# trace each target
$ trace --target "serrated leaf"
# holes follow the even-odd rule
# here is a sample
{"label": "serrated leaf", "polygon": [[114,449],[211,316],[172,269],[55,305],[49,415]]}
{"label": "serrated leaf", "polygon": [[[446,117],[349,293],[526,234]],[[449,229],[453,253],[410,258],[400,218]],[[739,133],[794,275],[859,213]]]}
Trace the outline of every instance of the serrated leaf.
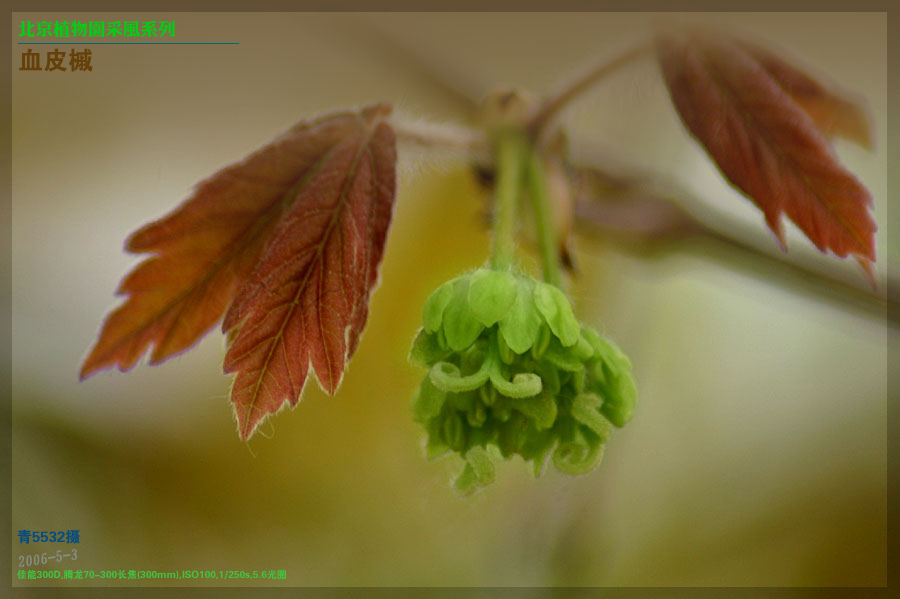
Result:
{"label": "serrated leaf", "polygon": [[229,306],[244,279],[254,267],[264,244],[294,196],[291,191],[300,182],[320,169],[327,151],[346,135],[354,115],[338,114],[309,123],[302,122],[243,160],[219,171],[198,185],[191,196],[170,214],[141,228],[129,237],[125,247],[129,252],[155,254],[136,267],[120,284],[117,294],[129,296],[126,302],[107,317],[96,343],[85,360],[81,372],[82,379],[100,370],[114,365],[123,371],[130,369],[152,344],[151,364],[157,364],[188,348],[213,327]]}
{"label": "serrated leaf", "polygon": [[227,312],[224,328],[230,345],[224,370],[238,373],[232,393],[242,438],[248,438],[261,418],[287,402],[297,403],[311,361],[324,390],[334,393],[347,359],[353,352],[366,319],[368,299],[375,282],[393,207],[395,179],[395,135],[383,119],[391,112],[388,105],[376,105],[357,112],[340,112],[299,124],[243,160],[221,170],[197,186],[192,196],[167,216],[136,231],[127,242],[128,251],[156,254],[138,265],[120,284],[119,293],[129,295],[127,301],[107,317],[98,339],[82,366],[82,378],[111,365],[127,371],[151,345],[153,365],[191,346]]}
{"label": "serrated leaf", "polygon": [[870,149],[874,148],[874,138],[869,117],[861,100],[850,100],[845,93],[832,88],[767,50],[744,40],[734,40],[740,47],[752,55],[767,72],[794,100],[813,120],[821,132],[828,138],[839,136],[855,142],[865,148]]}
{"label": "serrated leaf", "polygon": [[296,405],[311,366],[323,391],[333,395],[340,383],[347,360],[353,354],[366,321],[370,295],[375,285],[395,199],[395,135],[384,119],[390,108],[381,105],[338,117],[343,133],[335,143],[319,140],[320,168],[296,183],[284,200],[289,206],[273,232],[252,273],[247,277],[225,317],[222,329],[233,336],[224,361],[224,371],[237,373],[231,393],[241,437],[247,439],[261,419],[288,403]]}
{"label": "serrated leaf", "polygon": [[[810,105],[792,85],[798,81],[798,69],[777,69],[772,62],[730,38],[707,31],[683,32],[668,31],[657,36],[656,47],[665,81],[675,106],[687,128],[706,149],[728,180],[748,195],[764,212],[767,223],[784,245],[781,216],[784,212],[821,251],[831,251],[838,256],[854,255],[867,270],[875,259],[874,235],[876,228],[869,211],[873,201],[867,189],[841,165],[820,128],[823,119],[806,112]],[[830,131],[851,135],[845,126]]]}

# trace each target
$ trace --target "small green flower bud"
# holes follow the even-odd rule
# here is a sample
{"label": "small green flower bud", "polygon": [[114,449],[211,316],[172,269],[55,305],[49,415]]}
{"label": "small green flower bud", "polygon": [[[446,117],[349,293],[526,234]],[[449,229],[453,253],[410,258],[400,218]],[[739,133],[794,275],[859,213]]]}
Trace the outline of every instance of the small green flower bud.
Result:
{"label": "small green flower bud", "polygon": [[446,398],[447,393],[439,389],[432,383],[430,377],[425,377],[414,400],[413,407],[413,411],[416,421],[421,422],[426,422],[440,414]]}
{"label": "small green flower bud", "polygon": [[454,482],[454,486],[461,494],[465,495],[491,483],[494,478],[494,466],[492,461],[483,447],[476,445],[467,451],[465,455],[466,464],[463,471]]}
{"label": "small green flower bud", "polygon": [[467,410],[466,415],[469,425],[473,427],[481,427],[484,423],[487,417],[486,409],[484,403],[480,402],[473,402],[473,405]]}
{"label": "small green flower bud", "polygon": [[514,353],[509,347],[502,335],[497,335],[497,344],[500,357],[504,364],[510,365],[514,363],[516,359],[516,355]]}
{"label": "small green flower bud", "polygon": [[532,356],[535,360],[539,360],[543,355],[549,345],[551,335],[549,327],[541,326],[539,331],[539,335],[536,343],[531,348],[531,352]]}
{"label": "small green flower bud", "polygon": [[496,388],[492,385],[483,385],[479,390],[482,403],[486,406],[491,406],[495,403],[497,396]]}
{"label": "small green flower bud", "polygon": [[466,431],[465,424],[457,411],[447,414],[444,420],[442,430],[444,442],[452,449],[458,451],[464,450],[466,445]]}

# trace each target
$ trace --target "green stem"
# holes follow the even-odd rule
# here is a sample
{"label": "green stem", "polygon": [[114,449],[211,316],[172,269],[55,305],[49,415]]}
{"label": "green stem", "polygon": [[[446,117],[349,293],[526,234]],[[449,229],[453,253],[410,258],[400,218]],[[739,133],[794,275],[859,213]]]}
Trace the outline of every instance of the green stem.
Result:
{"label": "green stem", "polygon": [[528,151],[526,166],[527,185],[535,220],[538,243],[542,261],[544,281],[559,287],[561,280],[557,252],[557,243],[554,225],[550,210],[546,180],[540,154],[532,143]]}
{"label": "green stem", "polygon": [[516,209],[522,181],[524,150],[524,140],[520,131],[506,131],[499,134],[496,140],[497,167],[496,176],[492,257],[492,267],[496,270],[508,270],[513,264],[515,252],[515,241]]}

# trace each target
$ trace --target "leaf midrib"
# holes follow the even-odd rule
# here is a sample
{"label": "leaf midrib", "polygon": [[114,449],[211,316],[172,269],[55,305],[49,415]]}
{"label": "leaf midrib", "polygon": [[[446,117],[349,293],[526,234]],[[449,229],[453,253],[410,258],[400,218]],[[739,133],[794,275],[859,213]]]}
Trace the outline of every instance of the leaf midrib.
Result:
{"label": "leaf midrib", "polygon": [[[316,246],[316,252],[290,304],[291,306],[281,323],[278,332],[274,335],[265,359],[258,372],[249,403],[246,405],[247,413],[241,434],[243,438],[247,438],[249,433],[252,429],[251,416],[259,396],[260,389],[277,346],[283,342],[283,334],[287,324],[291,319],[312,273],[321,262],[323,250],[331,236],[333,228],[343,212],[347,200],[349,187],[355,179],[357,168],[360,160],[371,140],[373,133],[367,133],[358,148],[351,167],[348,171],[332,216],[319,242]],[[327,344],[323,342],[322,345],[329,368],[329,378],[331,375],[331,359],[328,353]],[[320,338],[325,339],[320,317],[318,318]],[[291,372],[288,364],[287,371]]]}

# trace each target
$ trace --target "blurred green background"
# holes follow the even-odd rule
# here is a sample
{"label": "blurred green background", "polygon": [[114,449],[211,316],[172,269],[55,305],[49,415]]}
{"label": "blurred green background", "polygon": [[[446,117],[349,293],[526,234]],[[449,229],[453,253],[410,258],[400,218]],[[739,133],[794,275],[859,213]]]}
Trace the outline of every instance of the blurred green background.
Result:
{"label": "blurred green background", "polygon": [[[376,14],[370,15],[141,13],[140,19],[174,20],[178,41],[241,42],[239,46],[95,46],[92,73],[13,72],[13,530],[80,530],[79,561],[54,569],[287,570],[285,585],[875,585],[885,584],[887,336],[885,322],[804,297],[691,252],[647,261],[595,240],[575,240],[580,275],[571,292],[581,317],[614,338],[634,362],[640,401],[633,421],[611,438],[603,464],[588,476],[568,477],[551,470],[535,481],[521,460],[501,466],[496,484],[467,499],[458,498],[448,486],[457,464],[423,460],[422,432],[409,415],[410,398],[423,373],[405,363],[426,296],[443,280],[482,263],[489,245],[482,221],[485,197],[458,157],[403,148],[395,220],[365,333],[338,394],[331,399],[309,384],[298,407],[271,418],[247,445],[237,438],[228,400],[229,379],[220,373],[225,341],[216,330],[191,351],[158,367],[139,366],[129,373],[105,372],[79,384],[77,370],[106,313],[118,303],[112,291],[137,260],[120,249],[128,232],[174,208],[196,182],[259,146],[297,121],[336,108],[389,99],[400,116],[465,123],[464,96],[479,97],[501,83],[541,91],[580,66],[649,38],[651,17],[637,14]],[[681,127],[652,62],[646,61],[598,86],[565,117],[575,156],[651,168],[674,178],[730,221],[757,227],[760,247],[774,248],[758,210],[731,190]],[[879,264],[884,276],[886,225],[886,17],[882,14],[740,14],[669,16],[739,28],[867,98],[879,142],[874,154],[840,142],[837,151],[875,196]],[[816,252],[791,226],[791,252]],[[106,15],[80,14],[83,20],[113,20]],[[16,12],[13,22],[44,17]],[[26,550],[13,539],[14,560]]]}

